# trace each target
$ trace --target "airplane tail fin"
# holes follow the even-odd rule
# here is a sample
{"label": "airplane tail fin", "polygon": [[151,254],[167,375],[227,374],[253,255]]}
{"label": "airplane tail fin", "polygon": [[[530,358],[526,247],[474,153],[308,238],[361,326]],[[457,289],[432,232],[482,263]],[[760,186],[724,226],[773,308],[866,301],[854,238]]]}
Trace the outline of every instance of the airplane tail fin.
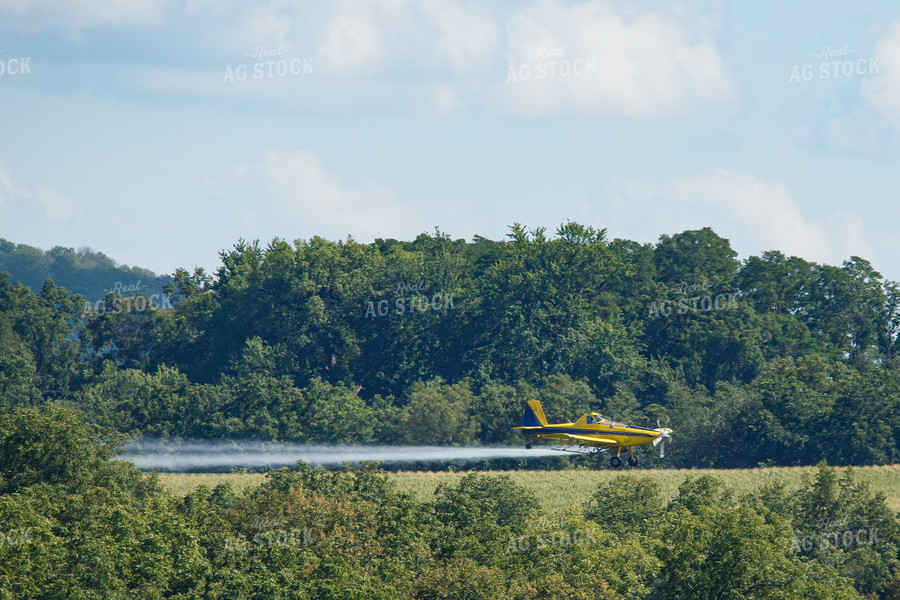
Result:
{"label": "airplane tail fin", "polygon": [[543,411],[540,401],[536,400],[531,400],[527,402],[521,427],[525,428],[538,427],[544,427],[548,425],[548,422]]}

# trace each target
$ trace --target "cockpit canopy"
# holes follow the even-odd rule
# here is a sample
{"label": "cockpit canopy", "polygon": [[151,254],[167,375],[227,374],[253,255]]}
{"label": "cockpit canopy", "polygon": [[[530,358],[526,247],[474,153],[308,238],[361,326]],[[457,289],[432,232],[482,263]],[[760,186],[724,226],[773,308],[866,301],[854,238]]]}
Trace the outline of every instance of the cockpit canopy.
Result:
{"label": "cockpit canopy", "polygon": [[586,422],[584,423],[590,425],[597,424],[608,424],[611,422],[598,413],[593,412],[583,416],[582,419]]}
{"label": "cockpit canopy", "polygon": [[579,425],[601,425],[609,427],[631,427],[631,425],[624,423],[613,421],[604,417],[598,413],[593,412],[584,415],[575,423]]}

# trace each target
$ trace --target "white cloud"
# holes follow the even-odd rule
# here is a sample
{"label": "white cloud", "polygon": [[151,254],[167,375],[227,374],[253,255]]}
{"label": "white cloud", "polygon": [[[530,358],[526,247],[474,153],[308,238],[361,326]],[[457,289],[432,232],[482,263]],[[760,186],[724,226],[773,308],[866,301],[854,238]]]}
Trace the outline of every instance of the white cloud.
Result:
{"label": "white cloud", "polygon": [[[598,0],[576,5],[540,0],[507,15],[491,15],[462,2],[410,2],[402,0],[368,4],[345,0],[334,3],[326,25],[317,32],[316,58],[324,76],[354,77],[363,85],[366,80],[410,79],[420,83],[440,82],[440,92],[431,95],[437,114],[448,113],[448,100],[455,110],[472,101],[500,111],[529,116],[547,116],[572,113],[624,115],[641,119],[684,113],[708,106],[729,106],[736,98],[735,84],[713,40],[718,25],[715,17],[682,16],[676,8],[643,12],[617,8],[612,0]],[[550,63],[567,60],[581,73],[540,77],[537,69],[556,69]],[[532,70],[528,81],[507,82],[510,67],[517,70],[525,64]],[[561,49],[562,56],[547,56]]]}
{"label": "white cloud", "polygon": [[390,75],[406,77],[410,76],[432,78],[436,75],[470,75],[488,72],[493,66],[499,42],[498,29],[494,18],[475,5],[465,6],[459,2],[440,2],[433,0],[414,2],[394,0],[377,3],[342,0],[331,4],[332,10],[321,33],[312,31],[318,38],[316,54],[324,72],[336,76],[369,77]]}
{"label": "white cloud", "polygon": [[450,64],[454,73],[461,75],[471,75],[489,72],[494,62],[492,58],[499,44],[499,32],[494,19],[481,11],[455,4],[431,1],[421,5],[423,18],[427,19],[436,34],[433,39],[434,53],[442,61]]}
{"label": "white cloud", "polygon": [[733,248],[744,256],[774,249],[812,261],[837,264],[851,255],[873,256],[872,248],[865,238],[863,220],[859,215],[849,210],[832,215],[823,222],[812,222],[805,217],[789,189],[784,184],[767,182],[752,176],[719,169],[710,175],[677,179],[663,184],[645,180],[617,179],[610,187],[612,201],[610,209],[603,216],[617,224],[616,229],[640,229],[642,234],[636,237],[648,242],[648,237],[708,226],[721,236],[730,240]]}
{"label": "white cloud", "polygon": [[[674,13],[650,12],[639,14],[615,8],[611,2],[602,0],[569,7],[554,1],[544,1],[517,12],[508,20],[506,37],[507,85],[499,93],[502,101],[517,113],[532,116],[565,114],[575,112],[593,114],[615,114],[638,118],[651,118],[688,112],[710,105],[727,105],[735,100],[735,84],[712,38],[716,28],[715,19],[701,19],[691,22]],[[520,69],[527,65],[527,79],[520,77]],[[571,72],[566,76],[561,69],[566,62]],[[581,75],[575,71],[576,60],[580,60]]]}
{"label": "white cloud", "polygon": [[362,17],[348,14],[337,16],[326,27],[326,33],[316,52],[317,57],[323,65],[326,72],[337,75],[357,75],[381,68],[386,58],[386,42],[384,33],[374,24]]}
{"label": "white cloud", "polygon": [[882,155],[888,147],[888,136],[884,133],[891,130],[885,128],[882,121],[868,111],[855,110],[847,114],[836,116],[825,122],[821,129],[825,146],[833,151],[866,156],[873,156]]}
{"label": "white cloud", "polygon": [[292,46],[288,40],[294,17],[287,12],[287,4],[280,0],[275,2],[271,2],[262,7],[255,7],[248,9],[242,16],[235,42],[248,49],[251,54],[258,48],[265,50],[281,48],[284,52],[291,52]]}
{"label": "white cloud", "polygon": [[[211,3],[207,0],[168,1],[164,15],[165,25],[147,35],[145,42],[158,45],[160,60],[136,63],[128,52],[121,60],[108,60],[112,55],[83,60],[74,69],[68,57],[58,65],[45,58],[45,72],[53,68],[52,81],[67,86],[94,86],[117,95],[145,94],[219,98],[258,99],[263,110],[270,107],[320,111],[372,109],[400,112],[425,111],[444,115],[468,108],[472,82],[489,76],[492,83],[499,63],[499,29],[495,17],[476,5],[466,7],[465,2],[387,0],[376,2],[344,0],[320,4],[302,4],[281,0],[246,3],[234,0]],[[23,13],[45,29],[66,21],[95,23],[115,17],[86,7],[78,17],[55,18],[33,7]],[[264,63],[299,60],[304,74],[256,78],[255,68],[269,69]],[[245,82],[223,85],[226,74],[242,66],[250,74]],[[69,36],[87,39],[94,33],[68,32]],[[202,36],[196,34],[198,26],[205,28]]]}
{"label": "white cloud", "polygon": [[447,84],[437,84],[432,88],[433,101],[437,114],[442,116],[449,115],[459,112],[462,109],[463,103],[454,86]]}
{"label": "white cloud", "polygon": [[50,186],[43,184],[32,186],[15,181],[2,161],[0,161],[0,207],[6,205],[10,207],[15,206],[19,211],[23,207],[40,206],[44,214],[54,220],[65,221],[71,213],[71,203],[61,192]]}
{"label": "white cloud", "polygon": [[346,186],[327,170],[316,153],[301,151],[287,152],[274,150],[267,152],[262,161],[238,165],[230,176],[206,180],[207,188],[217,201],[224,201],[223,210],[230,208],[239,214],[239,235],[247,238],[250,231],[254,237],[267,240],[277,236],[290,240],[315,235],[336,239],[350,235],[359,240],[371,240],[377,237],[413,237],[423,230],[415,225],[423,222],[417,211],[401,205],[388,190],[371,181],[364,181],[354,186]]}
{"label": "white cloud", "polygon": [[864,81],[862,85],[862,94],[871,105],[900,132],[900,20],[895,20],[891,25],[887,34],[874,44],[874,53],[878,60],[877,66],[879,74],[872,79]]}
{"label": "white cloud", "polygon": [[[155,27],[146,39],[167,59],[152,66],[126,58],[121,62],[81,63],[77,69],[64,60],[56,81],[79,86],[91,81],[107,89],[123,70],[137,83],[115,93],[144,92],[197,96],[272,98],[312,111],[376,106],[407,114],[412,111],[446,115],[482,110],[523,116],[602,115],[656,118],[716,107],[729,107],[736,97],[735,83],[716,47],[717,16],[681,15],[677,3],[662,2],[663,7],[620,8],[618,0],[594,0],[574,5],[552,0],[539,0],[512,7],[479,4],[471,0],[339,0],[322,4],[299,4],[283,0],[255,2],[194,0],[59,0],[52,11],[43,3],[23,1],[0,9],[0,20],[7,14],[15,26],[25,24],[36,29],[65,28],[72,37],[94,35],[79,30],[94,27]],[[255,50],[276,51],[281,59],[312,58],[315,71],[315,87],[307,78],[285,77],[264,85],[219,87],[226,69],[241,64],[253,68]],[[585,74],[538,79],[535,72],[527,82],[506,83],[508,69],[526,64],[537,70],[541,50],[565,48],[563,59],[579,62]],[[198,25],[208,29],[201,37],[195,34]]]}
{"label": "white cloud", "polygon": [[173,4],[173,0],[56,0],[48,2],[36,0],[18,0],[0,4],[0,16],[5,17],[5,25],[30,30],[38,30],[58,28],[88,28],[112,25],[139,26],[150,26],[159,24],[162,20],[164,9],[169,5]]}
{"label": "white cloud", "polygon": [[4,164],[0,161],[0,205],[1,205],[12,200],[15,194],[17,193],[13,186],[12,179]]}
{"label": "white cloud", "polygon": [[36,189],[34,195],[36,200],[43,208],[46,214],[52,219],[60,221],[66,220],[71,212],[71,204],[67,198],[59,191],[47,185],[39,184]]}

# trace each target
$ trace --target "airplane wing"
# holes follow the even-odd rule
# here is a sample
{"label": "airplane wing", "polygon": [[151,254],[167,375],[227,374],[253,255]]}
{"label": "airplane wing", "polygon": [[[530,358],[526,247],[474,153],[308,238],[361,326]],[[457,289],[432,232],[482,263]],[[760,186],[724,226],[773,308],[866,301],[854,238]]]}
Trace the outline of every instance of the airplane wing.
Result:
{"label": "airplane wing", "polygon": [[583,435],[565,434],[567,438],[586,444],[600,446],[614,446],[618,445],[616,440],[613,439],[600,437]]}

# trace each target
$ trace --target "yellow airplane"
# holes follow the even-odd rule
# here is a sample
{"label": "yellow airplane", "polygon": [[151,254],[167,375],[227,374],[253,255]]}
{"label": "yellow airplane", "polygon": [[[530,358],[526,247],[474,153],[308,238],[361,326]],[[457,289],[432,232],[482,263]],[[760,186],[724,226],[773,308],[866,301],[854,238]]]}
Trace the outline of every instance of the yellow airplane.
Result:
{"label": "yellow airplane", "polygon": [[[540,439],[547,439],[568,442],[567,446],[553,449],[574,452],[602,452],[617,447],[617,454],[610,459],[610,465],[618,469],[622,464],[621,454],[623,448],[627,447],[630,454],[628,461],[629,466],[636,466],[638,462],[632,446],[649,444],[660,445],[660,458],[664,458],[664,444],[671,437],[672,429],[662,427],[654,429],[616,422],[604,418],[596,413],[585,414],[573,423],[548,424],[540,402],[536,400],[527,401],[522,426],[512,428],[522,431],[525,435]],[[529,450],[532,445],[530,441],[526,446]]]}

